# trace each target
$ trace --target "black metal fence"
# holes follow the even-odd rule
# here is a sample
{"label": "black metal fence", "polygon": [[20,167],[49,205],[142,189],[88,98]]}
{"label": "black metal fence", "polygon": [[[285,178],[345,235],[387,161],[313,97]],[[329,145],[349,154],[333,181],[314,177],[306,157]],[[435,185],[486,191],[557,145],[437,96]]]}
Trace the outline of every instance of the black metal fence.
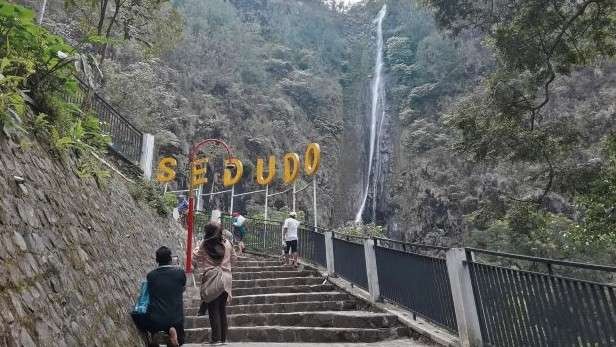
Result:
{"label": "black metal fence", "polygon": [[326,261],[325,238],[323,234],[307,228],[300,228],[298,231],[298,252],[300,257],[307,260],[312,263],[327,267]]}
{"label": "black metal fence", "polygon": [[338,233],[334,233],[333,243],[335,268],[336,274],[363,289],[368,289],[367,273],[366,268],[364,245],[363,242],[366,238],[342,234]]}
{"label": "black metal fence", "polygon": [[[500,255],[497,253],[469,249],[467,256],[484,345],[497,346],[616,346],[616,286],[583,280],[569,278],[552,274],[521,270],[486,264],[472,260],[471,251]],[[570,266],[592,270],[616,272],[616,268],[568,262],[554,261],[540,258],[501,254],[504,257],[512,256],[525,260],[545,263],[551,272],[552,265]]]}
{"label": "black metal fence", "polygon": [[[467,260],[483,343],[487,346],[572,346],[581,347],[616,346],[616,285],[603,283],[594,280],[570,278],[570,274],[578,274],[582,271],[600,271],[616,274],[616,267],[577,263],[467,248]],[[375,238],[375,253],[380,293],[383,298],[398,304],[457,335],[457,322],[445,255],[448,248],[401,242],[392,240]],[[367,238],[339,233],[333,233],[333,245],[336,274],[363,289],[368,289],[364,242]],[[282,223],[248,218],[245,224],[248,230],[244,240],[248,249],[273,255],[281,255],[283,246]],[[308,228],[299,228],[299,256],[310,262],[326,267],[325,236]],[[497,263],[504,264],[511,263],[513,259],[532,263],[531,270],[484,263],[472,257],[479,254],[491,261],[496,258],[503,258]],[[228,230],[233,230],[230,217],[224,215],[221,222]],[[535,271],[538,266],[545,266],[546,273]],[[559,267],[560,273],[555,275],[555,267]]]}
{"label": "black metal fence", "polygon": [[66,96],[67,101],[79,105],[84,109],[92,111],[99,118],[103,132],[110,135],[111,139],[110,148],[132,164],[139,165],[142,147],[142,133],[123,116],[94,91],[90,90],[85,83],[78,79],[80,90],[72,96]]}
{"label": "black metal fence", "polygon": [[389,240],[375,239],[375,252],[380,292],[381,296],[402,306],[414,313],[453,332],[457,332],[457,325],[450,283],[445,259],[438,257],[419,254],[410,251],[420,247],[439,254],[447,248],[402,243]]}

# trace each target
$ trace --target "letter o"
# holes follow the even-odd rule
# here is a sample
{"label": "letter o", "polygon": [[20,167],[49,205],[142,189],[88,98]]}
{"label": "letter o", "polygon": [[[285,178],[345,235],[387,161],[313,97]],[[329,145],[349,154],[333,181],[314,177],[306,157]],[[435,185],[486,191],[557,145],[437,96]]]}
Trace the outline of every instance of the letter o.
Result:
{"label": "letter o", "polygon": [[320,165],[320,155],[321,153],[319,144],[315,143],[311,143],[307,146],[304,158],[304,170],[307,176],[314,176],[319,169]]}

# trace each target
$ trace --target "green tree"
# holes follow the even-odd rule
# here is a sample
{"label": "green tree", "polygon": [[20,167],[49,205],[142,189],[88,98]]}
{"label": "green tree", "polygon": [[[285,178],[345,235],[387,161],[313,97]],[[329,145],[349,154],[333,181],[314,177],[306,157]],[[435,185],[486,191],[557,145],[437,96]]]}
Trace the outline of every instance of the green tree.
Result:
{"label": "green tree", "polygon": [[546,111],[546,106],[550,103],[551,87],[558,75],[568,74],[577,67],[604,56],[614,56],[616,49],[612,34],[616,28],[616,2],[608,0],[588,0],[575,2],[566,0],[545,1],[539,0],[527,0],[511,2],[484,2],[465,0],[428,0],[435,9],[436,20],[442,26],[457,34],[470,30],[480,30],[485,36],[485,41],[496,53],[497,64],[496,71],[487,79],[483,89],[463,100],[450,119],[451,124],[461,130],[461,138],[457,148],[472,155],[476,160],[503,161],[528,164],[535,168],[537,182],[542,181],[542,191],[534,200],[541,202],[552,188],[560,173],[567,169],[557,164],[569,156],[578,140],[577,131],[572,123]]}
{"label": "green tree", "polygon": [[140,42],[150,49],[162,46],[179,36],[181,22],[175,11],[169,7],[168,1],[152,0],[65,0],[66,8],[79,16],[80,21],[86,34],[87,41],[97,47],[101,63],[106,59],[109,46],[121,40],[134,40]]}
{"label": "green tree", "polygon": [[583,222],[575,228],[574,234],[577,239],[588,242],[599,243],[609,243],[616,246],[616,136],[612,136],[607,139],[605,146],[607,159],[600,172],[595,179],[591,181],[588,192],[580,195],[577,200],[578,203],[584,213]]}

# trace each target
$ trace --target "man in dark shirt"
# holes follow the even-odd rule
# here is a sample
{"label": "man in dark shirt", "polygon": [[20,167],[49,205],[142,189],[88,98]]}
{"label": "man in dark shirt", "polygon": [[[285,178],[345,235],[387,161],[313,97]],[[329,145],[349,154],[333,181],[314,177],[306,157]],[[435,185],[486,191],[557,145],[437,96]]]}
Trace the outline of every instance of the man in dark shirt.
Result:
{"label": "man in dark shirt", "polygon": [[170,249],[162,245],[156,252],[156,261],[160,266],[148,273],[147,277],[149,297],[149,305],[147,311],[147,318],[145,323],[143,329],[151,333],[155,333],[163,331],[168,333],[173,346],[178,346],[184,344],[184,319],[183,294],[186,283],[186,278],[184,270],[177,266],[171,265],[172,259]]}

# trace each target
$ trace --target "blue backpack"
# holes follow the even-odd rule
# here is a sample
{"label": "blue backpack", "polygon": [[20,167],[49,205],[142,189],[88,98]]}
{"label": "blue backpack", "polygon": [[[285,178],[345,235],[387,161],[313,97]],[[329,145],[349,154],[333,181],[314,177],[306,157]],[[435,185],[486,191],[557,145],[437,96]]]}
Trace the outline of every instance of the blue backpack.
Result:
{"label": "blue backpack", "polygon": [[142,281],[139,296],[135,305],[133,309],[133,314],[137,314],[144,315],[147,313],[147,309],[149,304],[149,296],[148,285],[147,281]]}

